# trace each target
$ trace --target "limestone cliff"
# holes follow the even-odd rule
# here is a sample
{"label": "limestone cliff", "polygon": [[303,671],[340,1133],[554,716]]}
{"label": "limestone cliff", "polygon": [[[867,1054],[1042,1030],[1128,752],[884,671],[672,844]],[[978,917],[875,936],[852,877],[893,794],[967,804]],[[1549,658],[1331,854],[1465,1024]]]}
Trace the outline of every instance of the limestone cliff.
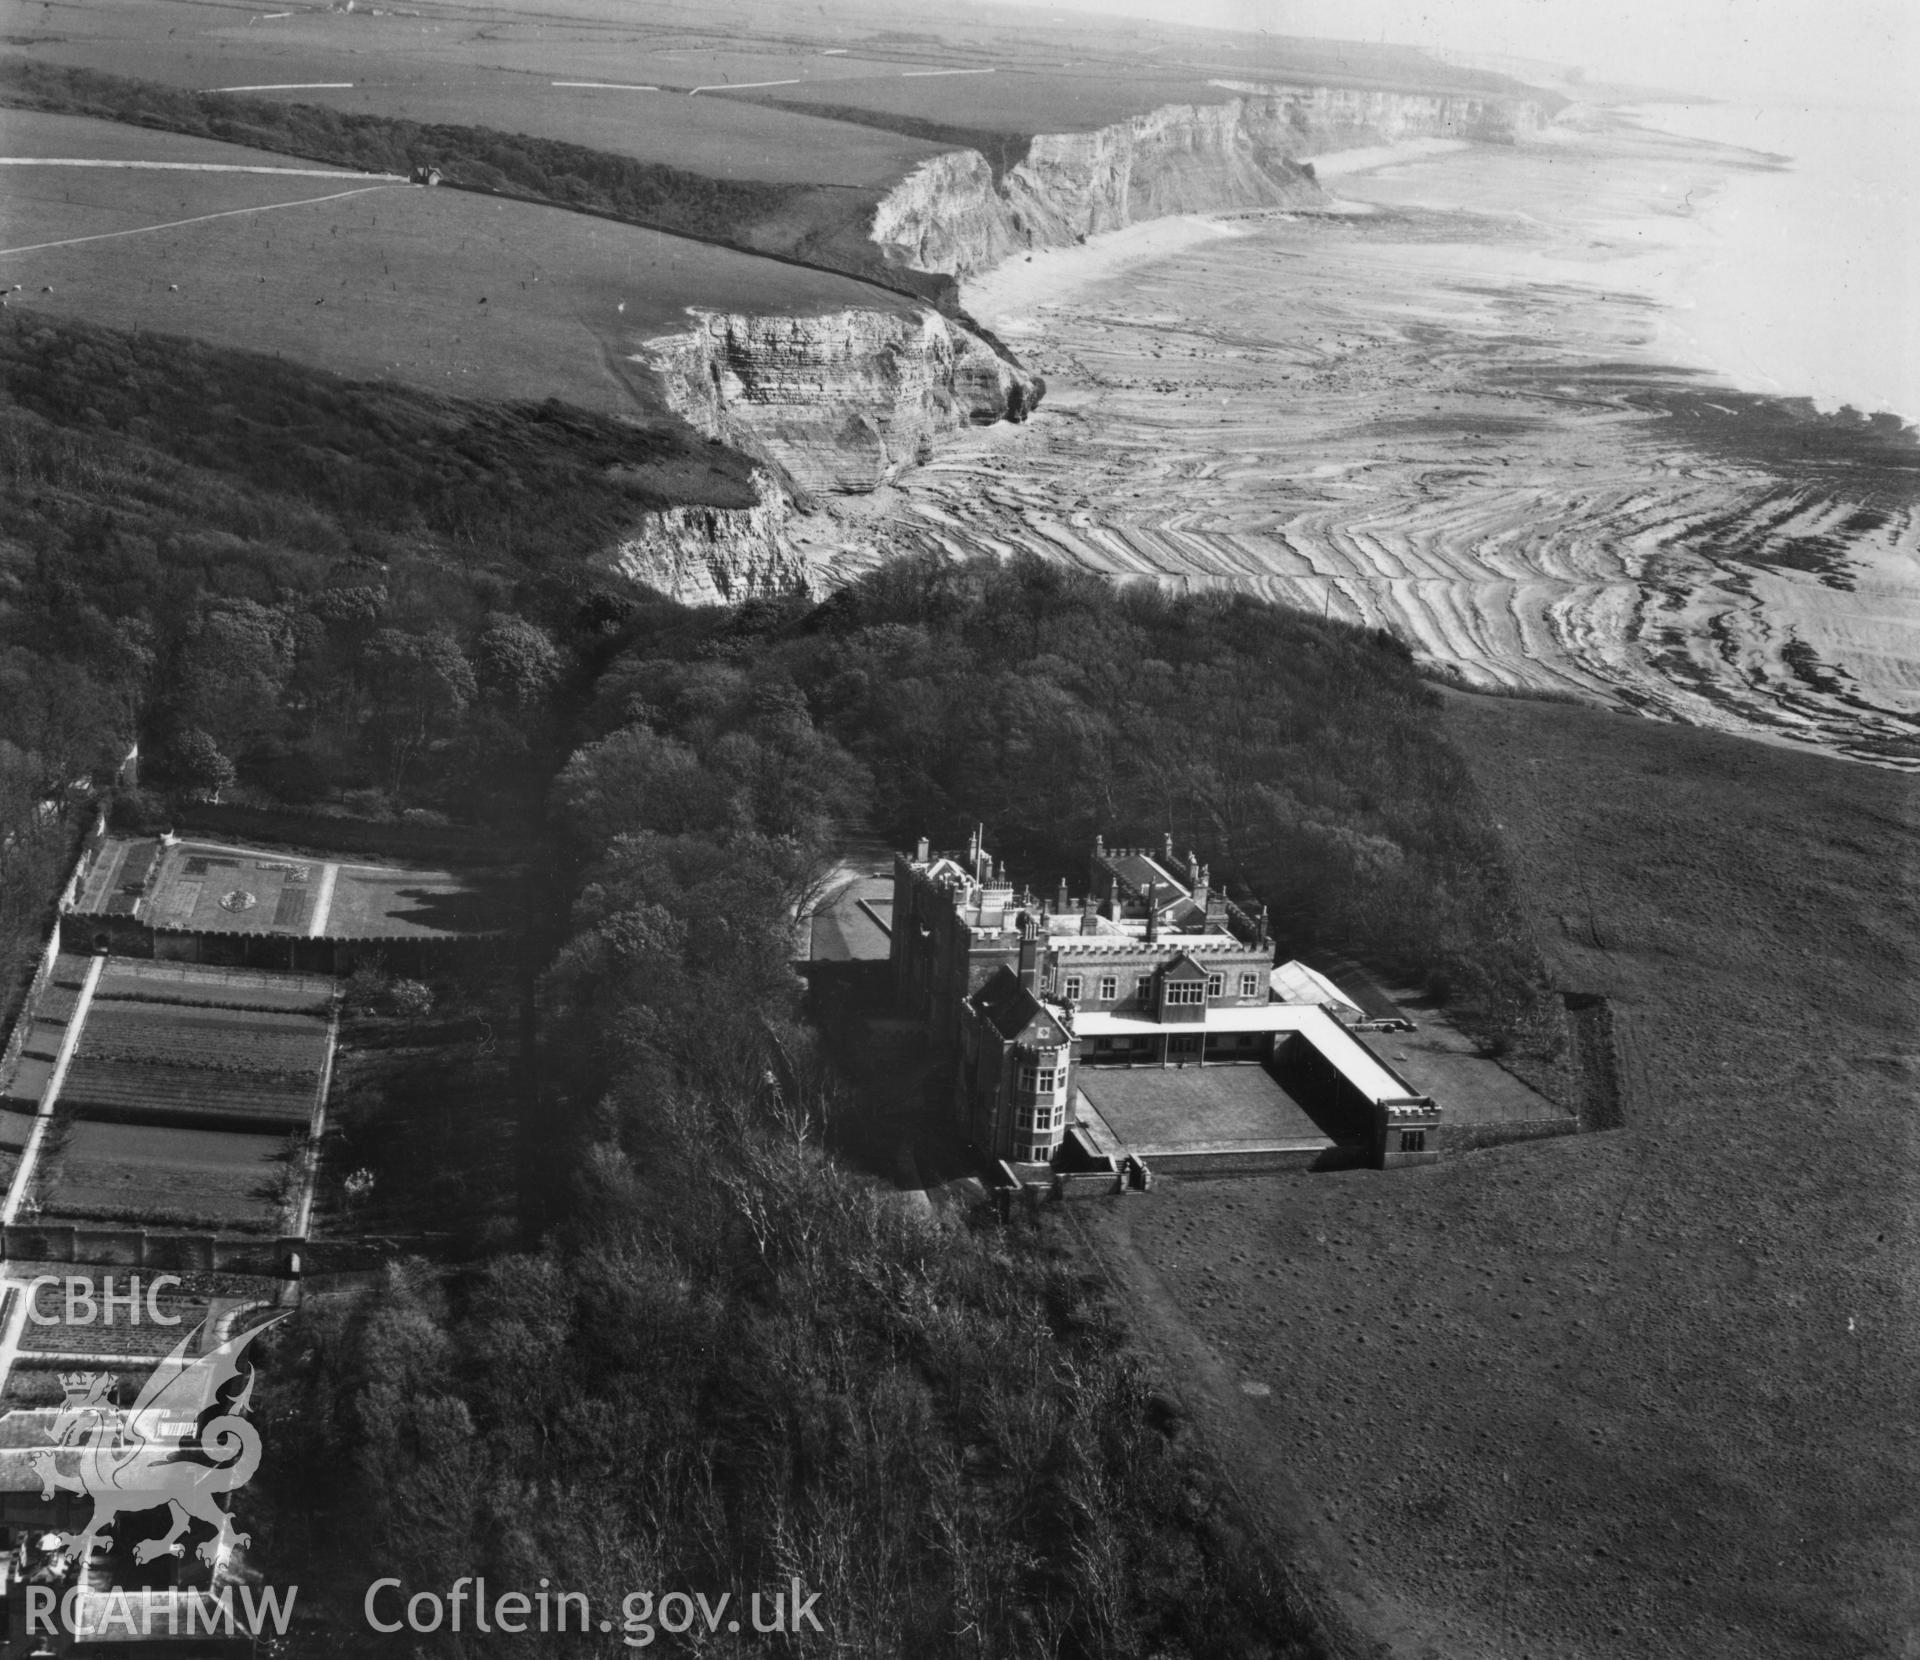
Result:
{"label": "limestone cliff", "polygon": [[[760,505],[750,509],[683,508],[651,516],[614,554],[619,570],[686,603],[724,603],[811,586],[808,560],[787,537],[786,520],[815,493],[873,491],[931,453],[941,433],[969,425],[1024,419],[1044,394],[1044,384],[966,323],[910,301],[877,297],[873,307],[795,316],[691,312],[686,330],[648,341],[640,359],[658,375],[671,406],[703,433],[757,458]],[[892,190],[879,206],[871,234],[892,260],[964,276],[1032,247],[1062,244],[1143,219],[1188,212],[1315,205],[1326,201],[1308,165],[1313,156],[1427,135],[1512,143],[1546,121],[1541,106],[1520,99],[1376,93],[1324,88],[1237,87],[1221,84],[1232,96],[1215,105],[1172,105],[1093,132],[1037,136],[1022,161],[998,178],[980,153],[960,150],[933,158]]]}
{"label": "limestone cliff", "polygon": [[1022,419],[1039,400],[1044,386],[960,322],[903,301],[895,308],[849,309],[810,317],[695,313],[688,331],[648,341],[645,361],[661,376],[671,407],[707,435],[725,441],[767,463],[802,493],[872,490],[929,454],[937,434],[967,425]]}
{"label": "limestone cliff", "polygon": [[1144,219],[1182,213],[1320,204],[1326,200],[1307,165],[1315,155],[1429,135],[1510,144],[1545,121],[1542,106],[1523,99],[1369,92],[1328,88],[1257,88],[1222,85],[1240,95],[1217,104],[1169,106],[1092,132],[1036,135],[1022,161],[998,178],[978,151],[953,151],[925,163],[882,200],[871,235],[899,264],[963,276],[981,271],[1018,251],[1067,243]]}
{"label": "limestone cliff", "polygon": [[788,541],[785,528],[792,506],[776,481],[758,470],[752,479],[760,501],[752,508],[678,507],[650,515],[613,551],[612,562],[621,573],[687,605],[736,604],[747,599],[810,589],[808,562]]}

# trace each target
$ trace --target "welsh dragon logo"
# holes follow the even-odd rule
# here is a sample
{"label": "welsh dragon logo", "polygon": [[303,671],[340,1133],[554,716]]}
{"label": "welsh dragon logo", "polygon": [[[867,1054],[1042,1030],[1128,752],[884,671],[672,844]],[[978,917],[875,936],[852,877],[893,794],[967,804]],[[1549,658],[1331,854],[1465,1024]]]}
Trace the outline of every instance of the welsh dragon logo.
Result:
{"label": "welsh dragon logo", "polygon": [[215,1528],[215,1536],[198,1547],[197,1556],[210,1566],[250,1537],[237,1531],[216,1498],[244,1486],[258,1468],[261,1446],[258,1431],[245,1418],[253,1392],[253,1365],[242,1360],[248,1345],[285,1315],[280,1315],[228,1340],[202,1357],[186,1358],[203,1328],[192,1329],[152,1374],[130,1409],[112,1403],[113,1373],[61,1374],[66,1400],[52,1428],[53,1447],[37,1450],[32,1459],[46,1501],[62,1490],[92,1496],[93,1515],[80,1533],[60,1533],[62,1564],[87,1560],[96,1543],[111,1543],[107,1530],[118,1516],[169,1507],[172,1525],[163,1538],[141,1541],[133,1552],[138,1563],[186,1552],[181,1537],[196,1519]]}

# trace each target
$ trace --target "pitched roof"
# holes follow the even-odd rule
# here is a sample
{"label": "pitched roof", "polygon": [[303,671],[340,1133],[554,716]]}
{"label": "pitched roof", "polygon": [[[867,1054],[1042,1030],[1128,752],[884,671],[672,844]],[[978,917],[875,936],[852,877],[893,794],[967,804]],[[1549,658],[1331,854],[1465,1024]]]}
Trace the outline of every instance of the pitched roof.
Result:
{"label": "pitched roof", "polygon": [[1364,1010],[1341,990],[1339,986],[1325,975],[1296,959],[1272,969],[1270,976],[1270,988],[1279,1002],[1294,1004],[1311,1004],[1326,1008],[1338,1015],[1356,1019],[1364,1016]]}
{"label": "pitched roof", "polygon": [[1163,974],[1168,978],[1191,979],[1205,979],[1210,972],[1207,967],[1199,962],[1192,953],[1182,950],[1166,967]]}
{"label": "pitched roof", "polygon": [[1015,972],[1003,965],[969,1001],[978,1014],[989,1022],[1004,1040],[1012,1042],[1024,1038],[1043,1043],[1067,1042],[1067,1034],[1061,1023],[1033,993],[1023,986]]}
{"label": "pitched roof", "polygon": [[1148,884],[1156,888],[1155,903],[1158,910],[1169,909],[1190,893],[1187,883],[1158,860],[1142,852],[1125,852],[1099,856],[1098,863],[1122,881],[1137,896],[1143,897]]}

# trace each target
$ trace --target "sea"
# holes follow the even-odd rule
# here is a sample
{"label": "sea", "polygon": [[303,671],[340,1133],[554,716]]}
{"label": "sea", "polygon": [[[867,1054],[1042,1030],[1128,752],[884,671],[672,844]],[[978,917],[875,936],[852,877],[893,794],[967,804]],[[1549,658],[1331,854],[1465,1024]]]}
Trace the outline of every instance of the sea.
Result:
{"label": "sea", "polygon": [[1645,125],[1785,158],[1779,170],[1738,172],[1696,208],[1682,257],[1643,274],[1667,306],[1665,341],[1677,359],[1718,373],[1748,391],[1812,397],[1823,410],[1848,405],[1867,413],[1888,412],[1920,426],[1920,109],[1871,106],[1706,103],[1646,105],[1634,113]]}

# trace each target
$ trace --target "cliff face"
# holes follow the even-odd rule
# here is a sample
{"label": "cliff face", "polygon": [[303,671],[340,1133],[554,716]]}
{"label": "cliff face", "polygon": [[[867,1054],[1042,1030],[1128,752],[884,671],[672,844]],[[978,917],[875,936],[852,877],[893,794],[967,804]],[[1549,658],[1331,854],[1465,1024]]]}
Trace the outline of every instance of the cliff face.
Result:
{"label": "cliff face", "polygon": [[687,605],[736,604],[746,599],[810,590],[808,562],[787,540],[786,527],[791,505],[776,481],[761,471],[753,479],[760,503],[749,509],[681,507],[646,516],[633,535],[621,542],[611,557],[616,570]]}
{"label": "cliff face", "polygon": [[1023,161],[996,181],[985,158],[973,151],[953,152],[930,160],[883,198],[871,235],[900,264],[963,276],[985,269],[1018,251],[1067,243],[1144,219],[1182,213],[1318,205],[1327,200],[1303,164],[1318,154],[1430,135],[1510,144],[1546,119],[1541,107],[1524,100],[1365,92],[1326,88],[1275,89],[1235,88],[1243,95],[1217,105],[1173,105],[1089,133],[1037,135]]}
{"label": "cliff face", "polygon": [[[652,516],[613,556],[619,570],[688,604],[724,603],[811,587],[808,560],[786,534],[792,508],[815,493],[871,491],[930,455],[940,434],[968,425],[1026,418],[1045,386],[960,321],[904,303],[801,317],[695,312],[686,331],[648,341],[642,360],[660,377],[670,405],[704,434],[756,457],[760,506],[742,510],[682,508]],[[1218,105],[1173,105],[1094,132],[1038,136],[1024,161],[999,179],[977,151],[955,151],[927,162],[882,200],[871,232],[892,259],[917,268],[966,275],[1033,247],[1063,244],[1143,219],[1189,212],[1317,205],[1327,200],[1306,165],[1314,155],[1429,136],[1512,143],[1545,123],[1545,111],[1527,101],[1300,88],[1227,87],[1240,95]]]}
{"label": "cliff face", "polygon": [[698,313],[689,331],[648,342],[647,361],[661,377],[671,406],[698,429],[758,457],[802,492],[872,490],[929,454],[937,434],[967,425],[1024,419],[1043,393],[1043,382],[1006,360],[966,327],[924,307],[894,310],[858,309],[807,317]]}

